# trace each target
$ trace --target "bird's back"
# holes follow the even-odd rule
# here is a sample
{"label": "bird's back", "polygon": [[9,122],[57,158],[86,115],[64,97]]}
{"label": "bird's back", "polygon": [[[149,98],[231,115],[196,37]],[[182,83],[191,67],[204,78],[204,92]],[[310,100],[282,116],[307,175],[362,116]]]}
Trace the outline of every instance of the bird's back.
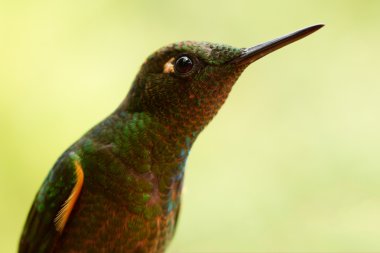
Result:
{"label": "bird's back", "polygon": [[[83,251],[106,252],[159,252],[164,250],[165,244],[172,238],[179,209],[183,170],[186,157],[183,154],[183,147],[174,145],[168,138],[169,131],[149,116],[143,113],[137,113],[131,114],[123,112],[113,114],[91,130],[82,138],[65,152],[49,174],[37,196],[27,221],[23,237],[20,244],[20,252],[49,252],[50,248],[55,252]],[[49,200],[47,192],[58,183],[58,177],[66,175],[70,178],[69,161],[68,155],[74,153],[79,155],[84,175],[84,181],[79,198],[75,205],[66,225],[61,233],[57,232],[54,222],[54,217],[70,191],[59,199]],[[34,243],[40,241],[44,237],[44,233],[51,236],[44,242],[46,246],[42,248]],[[46,207],[42,211],[38,209],[38,205],[45,204],[53,201],[55,208]],[[42,228],[38,226],[36,234],[32,232],[41,221],[47,224]],[[71,180],[67,179],[67,184],[72,184]]]}

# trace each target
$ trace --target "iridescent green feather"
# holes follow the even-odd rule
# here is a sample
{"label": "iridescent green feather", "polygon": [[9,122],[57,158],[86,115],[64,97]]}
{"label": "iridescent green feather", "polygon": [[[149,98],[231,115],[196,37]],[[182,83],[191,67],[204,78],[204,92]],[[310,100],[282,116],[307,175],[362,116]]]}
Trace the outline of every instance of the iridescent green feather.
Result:
{"label": "iridescent green feather", "polygon": [[65,152],[51,170],[37,194],[28,216],[23,232],[19,247],[19,252],[29,252],[31,253],[48,252],[60,235],[56,230],[54,222],[54,219],[64,203],[70,194],[72,189],[76,182],[73,162],[69,155],[69,152]]}

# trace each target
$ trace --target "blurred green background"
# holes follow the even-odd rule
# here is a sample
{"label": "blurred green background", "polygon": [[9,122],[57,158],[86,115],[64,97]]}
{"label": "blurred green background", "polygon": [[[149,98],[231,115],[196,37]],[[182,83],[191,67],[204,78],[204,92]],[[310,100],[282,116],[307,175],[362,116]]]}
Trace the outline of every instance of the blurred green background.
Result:
{"label": "blurred green background", "polygon": [[145,57],[158,48],[172,42],[188,39],[227,43],[236,46],[247,47],[316,23],[325,22],[326,27],[306,38],[264,58],[248,68],[239,80],[222,110],[196,142],[188,160],[180,224],[168,252],[349,252],[380,251],[380,72],[380,1],[138,1],[93,0],[23,1],[1,0],[0,5],[0,228],[0,252],[15,252],[25,219],[35,194],[53,163],[66,148],[92,126],[104,118],[121,102]]}

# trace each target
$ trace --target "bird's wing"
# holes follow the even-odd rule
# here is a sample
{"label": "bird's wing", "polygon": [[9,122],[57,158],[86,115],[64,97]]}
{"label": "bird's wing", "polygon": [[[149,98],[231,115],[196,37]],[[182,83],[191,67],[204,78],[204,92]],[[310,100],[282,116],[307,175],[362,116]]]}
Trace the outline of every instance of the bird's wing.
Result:
{"label": "bird's wing", "polygon": [[28,215],[19,245],[19,253],[37,253],[50,252],[62,232],[79,195],[83,184],[84,177],[79,156],[73,152],[65,152],[56,163],[48,175],[36,196],[34,202]]}

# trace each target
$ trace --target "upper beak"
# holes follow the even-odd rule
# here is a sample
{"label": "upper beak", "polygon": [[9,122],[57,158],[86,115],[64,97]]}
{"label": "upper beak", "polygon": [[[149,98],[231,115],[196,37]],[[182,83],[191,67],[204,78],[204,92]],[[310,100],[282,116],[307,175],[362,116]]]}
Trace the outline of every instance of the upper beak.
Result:
{"label": "upper beak", "polygon": [[302,29],[297,31],[270,41],[248,48],[244,49],[243,53],[239,56],[231,61],[231,63],[242,64],[249,64],[263,57],[268,54],[289,44],[305,37],[316,31],[325,25],[319,24],[308,27]]}

